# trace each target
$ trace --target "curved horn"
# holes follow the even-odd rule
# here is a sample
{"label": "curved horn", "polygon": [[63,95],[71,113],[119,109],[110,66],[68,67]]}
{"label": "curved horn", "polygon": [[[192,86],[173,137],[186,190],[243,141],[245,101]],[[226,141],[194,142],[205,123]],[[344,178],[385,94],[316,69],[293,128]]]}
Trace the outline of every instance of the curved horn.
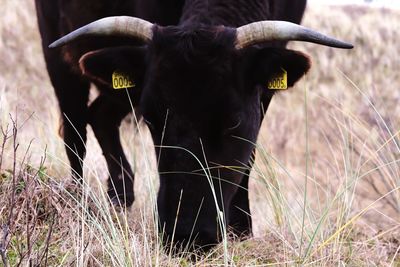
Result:
{"label": "curved horn", "polygon": [[53,48],[58,47],[83,37],[90,36],[120,36],[133,37],[138,38],[148,43],[152,38],[153,34],[152,30],[153,24],[147,21],[138,18],[125,16],[117,16],[115,17],[109,17],[97,20],[78,29],[66,35],[61,38],[50,44],[49,48]]}
{"label": "curved horn", "polygon": [[245,25],[237,28],[236,49],[242,49],[251,45],[271,41],[289,41],[293,40],[310,42],[332,47],[348,49],[353,48],[353,45],[327,36],[302,26],[292,23],[284,21],[261,21]]}

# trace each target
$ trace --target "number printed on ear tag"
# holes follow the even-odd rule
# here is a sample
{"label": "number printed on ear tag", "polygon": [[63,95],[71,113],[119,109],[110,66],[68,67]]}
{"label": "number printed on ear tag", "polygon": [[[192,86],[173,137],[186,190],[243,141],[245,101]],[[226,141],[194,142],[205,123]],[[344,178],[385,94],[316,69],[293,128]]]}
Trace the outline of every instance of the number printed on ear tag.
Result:
{"label": "number printed on ear tag", "polygon": [[113,72],[112,77],[113,88],[115,89],[119,89],[132,88],[136,86],[134,82],[128,74],[127,76],[127,74],[117,70]]}
{"label": "number printed on ear tag", "polygon": [[273,90],[283,90],[288,89],[287,76],[287,71],[283,69],[282,68],[282,73],[280,73],[275,76],[274,76],[268,81],[267,88]]}

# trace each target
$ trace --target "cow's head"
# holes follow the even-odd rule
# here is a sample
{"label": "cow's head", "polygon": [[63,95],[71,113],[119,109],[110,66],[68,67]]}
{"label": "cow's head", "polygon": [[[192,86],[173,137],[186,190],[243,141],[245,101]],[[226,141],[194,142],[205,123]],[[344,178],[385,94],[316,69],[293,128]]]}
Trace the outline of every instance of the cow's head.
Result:
{"label": "cow's head", "polygon": [[126,35],[141,39],[147,43],[141,47],[129,47],[109,48],[89,53],[81,58],[81,68],[85,74],[98,82],[112,86],[112,73],[117,70],[131,77],[137,85],[133,90],[140,90],[139,108],[151,132],[159,158],[160,186],[158,205],[160,228],[170,237],[175,236],[174,242],[190,242],[194,240],[197,245],[208,245],[218,242],[218,211],[225,211],[225,218],[229,218],[230,203],[243,177],[244,170],[249,164],[263,116],[262,102],[266,106],[275,91],[267,88],[268,81],[285,70],[287,74],[287,85],[291,88],[310,68],[309,59],[302,53],[268,45],[269,42],[295,40],[309,41],[348,49],[349,45],[287,22],[261,22],[236,29],[222,26],[197,26],[189,25],[162,27],[134,18],[105,18],[90,24],[63,38],[51,46],[57,46],[83,36],[109,34]]}

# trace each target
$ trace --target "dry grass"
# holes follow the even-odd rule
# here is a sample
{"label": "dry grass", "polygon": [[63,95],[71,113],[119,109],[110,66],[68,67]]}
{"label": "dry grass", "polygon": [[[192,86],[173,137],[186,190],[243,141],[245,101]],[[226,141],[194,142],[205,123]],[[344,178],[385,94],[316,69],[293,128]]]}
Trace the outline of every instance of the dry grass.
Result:
{"label": "dry grass", "polygon": [[[296,43],[289,46],[309,54],[313,60],[313,68],[306,78],[294,88],[275,97],[263,126],[258,143],[259,151],[250,186],[251,206],[255,228],[255,238],[245,242],[229,242],[227,251],[221,246],[214,253],[198,258],[197,265],[204,266],[229,264],[239,266],[302,265],[399,266],[400,230],[400,168],[399,115],[400,55],[398,31],[400,27],[400,12],[385,10],[373,10],[353,7],[337,8],[320,7],[307,9],[304,24],[354,43],[357,47],[351,51],[341,51],[309,44]],[[62,142],[57,133],[59,115],[56,102],[45,69],[40,47],[32,1],[24,0],[18,1],[0,0],[0,125],[4,131],[8,125],[8,140],[0,135],[0,144],[5,143],[0,155],[0,224],[9,226],[0,228],[0,253],[3,243],[7,246],[6,252],[10,266],[33,264],[56,266],[104,266],[193,265],[187,258],[172,258],[160,250],[152,219],[152,207],[157,189],[157,174],[150,136],[143,125],[136,136],[132,137],[132,124],[124,123],[122,133],[129,158],[136,167],[136,190],[138,199],[128,217],[120,216],[110,209],[101,190],[97,190],[105,176],[105,164],[93,135],[89,132],[88,153],[85,163],[85,175],[91,182],[80,201],[76,200],[74,190],[68,183],[68,166]],[[17,132],[13,134],[14,119]]]}

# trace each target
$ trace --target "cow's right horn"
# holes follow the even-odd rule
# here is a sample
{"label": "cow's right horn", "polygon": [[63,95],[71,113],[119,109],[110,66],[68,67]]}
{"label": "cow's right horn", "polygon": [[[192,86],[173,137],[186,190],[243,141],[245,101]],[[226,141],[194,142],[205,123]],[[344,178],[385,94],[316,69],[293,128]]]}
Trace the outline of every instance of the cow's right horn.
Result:
{"label": "cow's right horn", "polygon": [[153,24],[147,21],[138,18],[125,16],[118,16],[114,17],[109,17],[97,20],[78,29],[66,35],[49,45],[50,48],[53,48],[61,46],[83,37],[90,36],[119,36],[132,37],[137,38],[146,42],[151,41],[153,34],[152,30]]}
{"label": "cow's right horn", "polygon": [[353,45],[324,35],[318,32],[296,24],[284,21],[259,21],[242,26],[237,29],[236,49],[242,49],[252,45],[274,41],[301,41],[310,42],[332,47],[348,49],[353,48]]}

